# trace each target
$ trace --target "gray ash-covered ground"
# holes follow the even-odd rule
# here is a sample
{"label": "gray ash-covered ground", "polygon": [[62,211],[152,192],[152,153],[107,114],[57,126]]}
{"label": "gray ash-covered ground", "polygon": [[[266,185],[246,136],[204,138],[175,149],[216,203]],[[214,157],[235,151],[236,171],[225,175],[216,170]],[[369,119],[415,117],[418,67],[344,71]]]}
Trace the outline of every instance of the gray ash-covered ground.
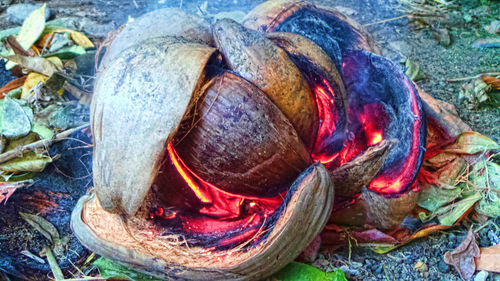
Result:
{"label": "gray ash-covered ground", "polygon": [[[434,39],[429,29],[415,30],[407,17],[380,23],[379,21],[405,15],[402,11],[402,0],[319,0],[318,3],[333,6],[341,6],[340,10],[365,25],[383,50],[383,55],[397,62],[402,58],[408,58],[420,65],[426,77],[417,83],[427,92],[437,98],[454,104],[463,120],[475,130],[500,142],[500,109],[490,108],[475,110],[469,110],[458,98],[461,83],[450,83],[446,79],[473,76],[483,72],[500,71],[500,48],[478,49],[471,48],[471,44],[478,39],[493,36],[487,34],[483,27],[487,19],[493,18],[491,13],[498,13],[498,8],[492,9],[482,4],[500,5],[499,1],[467,0],[455,0],[459,8],[450,12],[451,19],[441,22],[440,27],[447,28],[450,32],[452,41],[450,46],[442,46]],[[482,248],[500,243],[500,219],[496,218],[485,225],[474,222],[447,230],[416,241],[383,255],[377,254],[368,249],[347,247],[333,254],[321,255],[314,265],[328,272],[335,267],[343,268],[350,280],[461,280],[455,270],[443,262],[444,253],[457,247],[464,238],[469,227],[476,229],[481,228],[478,232],[478,242]],[[125,23],[130,16],[135,17],[149,10],[169,6],[182,7],[190,12],[205,15],[213,15],[223,12],[230,12],[236,16],[249,11],[264,0],[167,0],[163,1],[129,0],[114,1],[110,0],[52,0],[46,1],[54,17],[71,16],[87,22],[85,32],[99,36]],[[14,25],[8,21],[6,13],[2,12],[0,16],[0,30]],[[39,3],[43,1],[17,1],[0,1],[0,11],[9,4],[22,3]],[[489,280],[500,280],[500,276],[489,273]],[[463,19],[466,14],[473,19],[468,23]]]}

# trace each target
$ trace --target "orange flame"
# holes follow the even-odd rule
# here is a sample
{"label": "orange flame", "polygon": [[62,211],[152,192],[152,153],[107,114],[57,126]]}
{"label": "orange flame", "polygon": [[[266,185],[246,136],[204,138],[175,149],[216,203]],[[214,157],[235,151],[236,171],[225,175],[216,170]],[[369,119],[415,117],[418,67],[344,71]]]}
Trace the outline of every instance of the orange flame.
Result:
{"label": "orange flame", "polygon": [[201,190],[199,187],[187,173],[183,167],[187,167],[186,166],[179,157],[173,148],[173,146],[171,142],[169,142],[167,146],[167,150],[171,160],[173,164],[177,170],[184,180],[193,191],[198,198],[204,203],[210,203],[211,201]]}
{"label": "orange flame", "polygon": [[370,143],[369,141],[369,145],[375,145],[381,142],[383,138],[382,139],[382,134],[379,132],[375,132],[371,138]]}
{"label": "orange flame", "polygon": [[[316,144],[316,148],[318,148],[318,144],[322,142],[326,138],[330,137],[334,133],[336,129],[336,125],[335,123],[337,118],[335,114],[335,103],[334,98],[335,94],[333,89],[326,79],[323,79],[322,82],[325,88],[321,86],[317,85],[314,90],[315,95],[317,103],[318,113],[320,120],[320,124],[317,137]],[[318,161],[323,164],[327,164],[332,162],[340,155],[337,153],[330,155],[321,151],[313,151],[312,156],[315,161]]]}

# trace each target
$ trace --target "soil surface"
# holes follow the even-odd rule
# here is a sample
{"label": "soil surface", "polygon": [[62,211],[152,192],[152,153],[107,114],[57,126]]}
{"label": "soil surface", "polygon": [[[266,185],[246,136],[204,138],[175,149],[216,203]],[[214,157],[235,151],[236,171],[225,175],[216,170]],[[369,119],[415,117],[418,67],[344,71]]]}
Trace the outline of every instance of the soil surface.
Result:
{"label": "soil surface", "polygon": [[[429,28],[415,29],[403,10],[404,0],[321,0],[317,3],[332,6],[339,6],[341,11],[363,24],[379,44],[384,55],[397,63],[403,58],[408,58],[420,65],[426,77],[417,82],[424,90],[438,99],[444,100],[455,105],[462,119],[475,130],[500,142],[500,108],[487,108],[476,110],[469,110],[458,98],[462,82],[452,84],[448,79],[473,76],[485,72],[500,71],[500,48],[479,49],[471,47],[472,43],[481,38],[494,37],[484,30],[483,26],[498,17],[500,9],[499,1],[457,0],[458,8],[451,10],[448,14],[450,18],[441,20],[436,23],[439,27],[448,29],[451,36],[451,46],[442,46],[434,38]],[[478,223],[465,225],[415,241],[384,255],[377,254],[369,250],[360,248],[344,249],[334,254],[321,255],[314,265],[329,272],[335,267],[341,267],[350,280],[461,280],[456,271],[443,262],[444,253],[455,248],[464,238],[468,227],[480,228],[478,235],[478,243],[483,247],[500,243],[499,218],[484,225]],[[55,0],[46,2],[56,18],[70,16],[82,20],[92,20],[91,26],[83,31],[98,36],[114,29],[128,20],[153,9],[170,6],[180,7],[194,13],[206,16],[213,16],[221,13],[237,18],[263,1],[259,0],[160,0],[156,1],[136,0]],[[0,30],[14,26],[7,19],[7,15],[2,11],[6,6],[2,2],[23,3],[37,3],[43,1],[0,1]],[[418,261],[424,263],[428,269],[420,271],[414,267]],[[500,275],[489,274],[488,280],[500,280]],[[379,21],[400,17],[401,18],[383,22]],[[465,17],[471,20],[466,22]]]}

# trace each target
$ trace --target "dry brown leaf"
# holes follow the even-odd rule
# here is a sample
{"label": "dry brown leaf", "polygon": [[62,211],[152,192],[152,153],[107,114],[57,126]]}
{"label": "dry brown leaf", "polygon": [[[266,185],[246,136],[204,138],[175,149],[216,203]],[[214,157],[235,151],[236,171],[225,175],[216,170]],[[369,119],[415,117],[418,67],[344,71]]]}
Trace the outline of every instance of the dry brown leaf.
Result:
{"label": "dry brown leaf", "polygon": [[39,73],[47,76],[51,76],[55,73],[61,71],[61,69],[57,65],[53,63],[49,60],[41,57],[31,57],[15,55],[4,57],[7,59],[22,66],[22,67]]}
{"label": "dry brown leaf", "polygon": [[462,242],[457,248],[450,252],[449,251],[445,253],[444,258],[446,264],[453,265],[463,279],[467,280],[472,277],[476,269],[475,258],[479,257],[480,253],[480,250],[477,244],[474,232],[470,229],[466,237]]}
{"label": "dry brown leaf", "polygon": [[13,35],[9,35],[5,40],[6,45],[14,52],[14,54],[26,56],[30,56],[32,57],[36,55],[36,53],[30,48],[27,50],[25,50],[17,40],[15,36]]}
{"label": "dry brown leaf", "polygon": [[27,76],[23,76],[23,77],[18,78],[10,82],[1,88],[0,89],[0,99],[5,97],[9,92],[18,88],[22,86],[25,82]]}
{"label": "dry brown leaf", "polygon": [[484,75],[481,77],[485,84],[487,84],[491,89],[495,89],[499,90],[500,88],[500,78],[495,77],[493,76]]}
{"label": "dry brown leaf", "polygon": [[496,272],[500,273],[500,244],[498,244],[493,246],[485,248],[481,248],[480,250],[480,254],[479,258],[476,259],[476,264],[477,270],[484,270],[492,272]]}

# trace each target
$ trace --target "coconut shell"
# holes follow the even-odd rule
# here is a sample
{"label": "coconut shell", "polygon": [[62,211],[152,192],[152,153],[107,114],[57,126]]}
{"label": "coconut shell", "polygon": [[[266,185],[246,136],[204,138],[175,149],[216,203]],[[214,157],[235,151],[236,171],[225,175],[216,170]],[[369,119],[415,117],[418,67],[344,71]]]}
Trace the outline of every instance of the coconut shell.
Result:
{"label": "coconut shell", "polygon": [[211,45],[213,41],[210,25],[201,18],[187,13],[177,8],[163,8],[147,13],[126,24],[119,30],[117,34],[112,34],[113,38],[104,55],[101,62],[101,69],[105,69],[122,51],[134,45],[139,44],[147,40],[155,37],[172,36],[182,37],[187,40]]}
{"label": "coconut shell", "polygon": [[[301,72],[316,96],[316,100],[320,100],[318,91],[326,92],[331,91],[334,107],[332,113],[337,118],[333,124],[322,123],[326,121],[321,119],[324,118],[320,113],[321,124],[312,154],[319,154],[328,146],[329,153],[333,154],[340,151],[347,134],[347,111],[348,103],[346,90],[338,70],[334,63],[326,53],[317,45],[312,41],[298,34],[283,32],[276,32],[265,35],[276,44],[286,51],[291,59]],[[336,128],[332,133],[326,133],[321,129],[324,125]],[[325,136],[328,140],[324,140]]]}
{"label": "coconut shell", "polygon": [[307,147],[311,148],[316,136],[318,124],[318,114],[314,96],[300,71],[290,59],[285,51],[280,48],[262,34],[244,27],[235,21],[228,19],[218,20],[213,27],[214,37],[218,48],[223,55],[229,67],[240,75],[260,88],[278,107],[290,121]]}
{"label": "coconut shell", "polygon": [[[241,247],[225,250],[209,252],[204,247],[186,247],[184,243],[167,243],[173,240],[174,233],[169,240],[149,236],[147,231],[139,231],[136,226],[149,223],[145,218],[131,218],[127,221],[122,221],[121,216],[104,211],[93,194],[82,197],[72,215],[72,227],[76,235],[85,246],[99,254],[113,259],[125,265],[161,278],[172,280],[259,280],[272,274],[296,258],[299,254],[320,232],[328,219],[333,203],[333,189],[326,169],[320,164],[314,164],[303,172],[292,185],[282,205],[279,209],[281,213],[273,226],[266,230],[267,234],[263,240]],[[147,243],[141,243],[137,241],[147,241]]]}
{"label": "coconut shell", "polygon": [[243,22],[246,27],[263,32],[292,32],[303,36],[313,41],[323,49],[332,59],[340,69],[342,55],[345,51],[359,49],[379,54],[380,52],[374,41],[371,37],[360,24],[331,7],[319,6],[314,5],[307,1],[293,0],[281,0],[277,1],[268,1],[261,4],[249,13],[248,13]]}
{"label": "coconut shell", "polygon": [[158,171],[167,142],[174,136],[181,121],[199,96],[199,90],[204,78],[204,67],[215,50],[207,46],[188,42],[180,38],[168,37],[149,39],[123,52],[97,77],[91,109],[91,123],[94,139],[93,171],[94,175],[94,185],[98,197],[104,209],[111,212],[133,215],[140,206]]}
{"label": "coconut shell", "polygon": [[384,140],[377,145],[369,147],[369,148],[352,160],[341,166],[329,171],[331,179],[334,184],[337,196],[347,197],[351,197],[361,193],[363,187],[369,185],[369,184],[381,169],[392,147],[398,141]]}
{"label": "coconut shell", "polygon": [[370,190],[363,188],[360,196],[350,205],[344,208],[334,211],[328,222],[340,225],[360,226],[369,225],[381,229],[388,229],[400,224],[408,214],[412,212],[416,205],[418,198],[418,192],[411,191],[401,194],[397,197],[386,197]]}
{"label": "coconut shell", "polygon": [[183,161],[189,168],[204,180],[224,190],[233,194],[262,197],[274,196],[288,188],[298,174],[312,163],[308,152],[292,125],[279,109],[268,98],[259,88],[234,74],[226,72],[216,77],[206,84],[206,90],[202,101],[197,104],[197,110],[196,114],[199,118],[186,136],[179,136],[182,140],[175,148]]}

